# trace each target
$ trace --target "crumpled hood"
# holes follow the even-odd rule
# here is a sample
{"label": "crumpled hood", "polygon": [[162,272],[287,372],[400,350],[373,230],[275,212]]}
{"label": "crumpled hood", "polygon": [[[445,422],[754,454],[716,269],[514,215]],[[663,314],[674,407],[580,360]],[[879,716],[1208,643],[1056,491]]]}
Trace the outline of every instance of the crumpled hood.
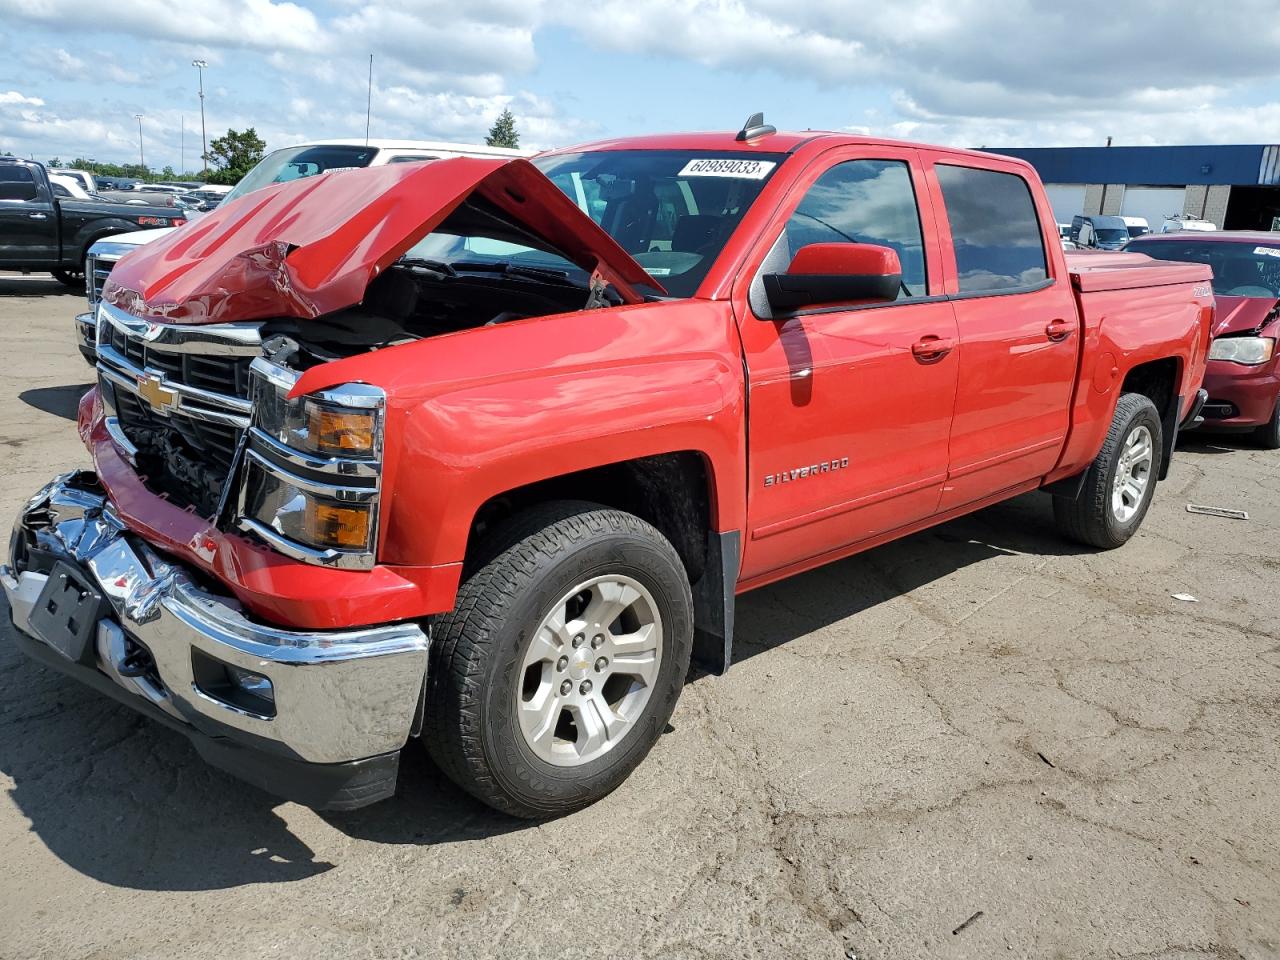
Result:
{"label": "crumpled hood", "polygon": [[1272,298],[1231,296],[1219,295],[1215,297],[1216,307],[1216,317],[1213,332],[1214,337],[1237,333],[1247,333],[1261,328],[1276,308],[1278,301]]}
{"label": "crumpled hood", "polygon": [[311,318],[359,303],[369,282],[438,226],[454,210],[474,193],[583,269],[612,284],[627,303],[644,300],[634,285],[643,283],[661,292],[662,286],[561,191],[526,160],[455,158],[420,164],[396,164],[324,174],[260,189],[134,251],[114,268],[104,290],[103,299],[135,315],[183,323],[203,323],[283,317]]}

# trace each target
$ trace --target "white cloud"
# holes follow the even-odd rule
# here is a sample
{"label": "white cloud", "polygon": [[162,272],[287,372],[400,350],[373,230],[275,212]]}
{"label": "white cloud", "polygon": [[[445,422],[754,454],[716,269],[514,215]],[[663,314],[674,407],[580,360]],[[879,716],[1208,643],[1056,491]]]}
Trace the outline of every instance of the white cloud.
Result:
{"label": "white cloud", "polygon": [[88,13],[80,0],[43,0],[34,4],[24,0],[0,0],[0,14],[7,15],[9,24],[20,22],[45,24],[71,31],[89,15],[94,34],[125,33],[133,36],[187,42],[194,36],[215,47],[270,49],[316,49],[325,41],[319,22],[311,11],[294,3],[269,0],[204,0],[197,4],[178,4],[162,0],[114,0],[105,21],[97,19],[97,12]]}

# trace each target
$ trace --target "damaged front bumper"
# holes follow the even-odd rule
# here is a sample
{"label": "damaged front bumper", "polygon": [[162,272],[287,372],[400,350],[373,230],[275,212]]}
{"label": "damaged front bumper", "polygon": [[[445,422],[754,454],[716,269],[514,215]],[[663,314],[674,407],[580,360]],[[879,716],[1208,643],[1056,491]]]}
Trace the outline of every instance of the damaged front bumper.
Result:
{"label": "damaged front bumper", "polygon": [[290,631],[250,621],[234,599],[202,590],[188,570],[161,557],[122,527],[94,474],[83,472],[58,477],[29,501],[15,525],[7,564],[0,565],[0,580],[26,652],[189,736],[206,761],[278,795],[320,808],[350,809],[388,797],[394,792],[400,751],[417,722],[427,662],[427,635],[414,623],[331,631]]}

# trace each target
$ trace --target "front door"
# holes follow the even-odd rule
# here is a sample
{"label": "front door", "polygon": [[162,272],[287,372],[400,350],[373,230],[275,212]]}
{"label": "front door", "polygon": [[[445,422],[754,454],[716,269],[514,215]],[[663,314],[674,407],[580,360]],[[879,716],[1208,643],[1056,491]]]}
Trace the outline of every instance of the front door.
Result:
{"label": "front door", "polygon": [[37,184],[30,167],[20,163],[0,162],[0,264],[23,265],[55,264],[58,259],[58,233],[57,212],[51,200]]}
{"label": "front door", "polygon": [[[917,152],[876,147],[875,157],[857,157],[846,150],[828,157],[802,181],[808,186],[780,225],[778,237],[752,280],[747,302],[739,305],[749,381],[749,529],[741,575],[746,581],[831,553],[935,513],[948,464],[948,441],[957,380],[956,327],[951,303],[926,297],[942,293],[942,274],[933,216]],[[763,274],[785,271],[796,250],[809,243],[874,243],[895,248],[903,267],[903,286],[894,302],[864,306],[805,310],[790,315],[774,313],[763,296]]]}

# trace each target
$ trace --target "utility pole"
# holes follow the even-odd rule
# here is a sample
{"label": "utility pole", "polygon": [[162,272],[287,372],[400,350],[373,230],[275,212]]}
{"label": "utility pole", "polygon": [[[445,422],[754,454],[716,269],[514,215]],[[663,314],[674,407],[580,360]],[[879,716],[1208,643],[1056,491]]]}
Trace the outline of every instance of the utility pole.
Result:
{"label": "utility pole", "polygon": [[185,175],[186,170],[185,163],[185,117],[180,115],[180,175]]}
{"label": "utility pole", "polygon": [[366,131],[366,148],[368,145],[370,129],[371,107],[372,81],[373,59],[373,54],[371,53],[369,59],[368,85],[367,92]]}
{"label": "utility pole", "polygon": [[208,67],[207,61],[200,59],[192,60],[192,65],[198,69],[199,96],[201,115],[202,147],[201,155],[204,173],[206,177],[208,172],[207,161],[207,140],[205,122],[203,83],[203,69]]}
{"label": "utility pole", "polygon": [[139,143],[140,165],[143,169],[144,173],[146,168],[143,147],[142,114],[138,114],[134,116],[138,120],[139,138]]}

